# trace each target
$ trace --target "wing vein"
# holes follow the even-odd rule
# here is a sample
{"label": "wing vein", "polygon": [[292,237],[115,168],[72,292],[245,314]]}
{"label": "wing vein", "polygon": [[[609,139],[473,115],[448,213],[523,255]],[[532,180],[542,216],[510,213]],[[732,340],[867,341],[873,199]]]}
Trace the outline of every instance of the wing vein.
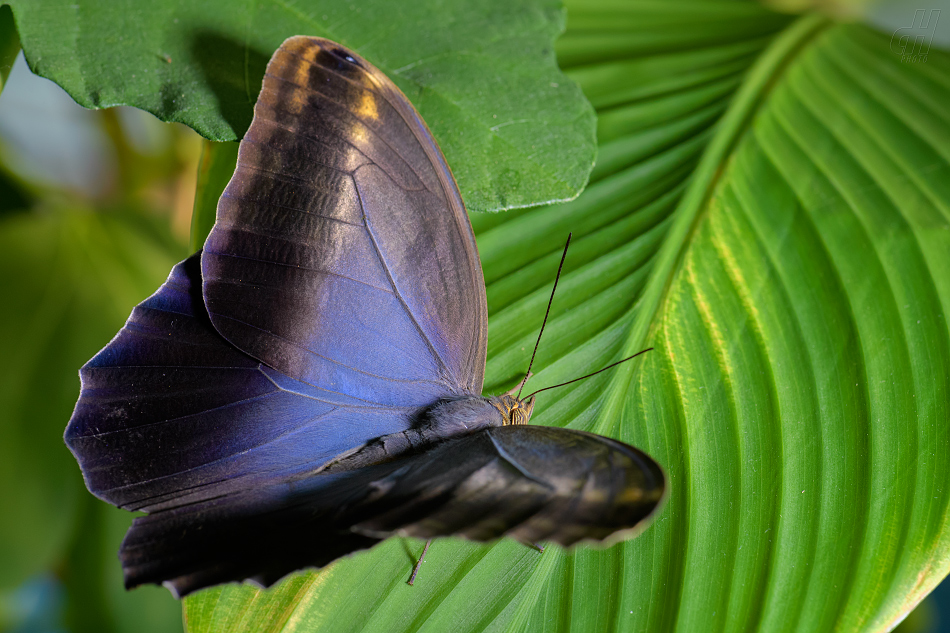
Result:
{"label": "wing vein", "polygon": [[380,262],[387,275],[394,290],[394,295],[399,301],[410,320],[429,349],[432,355],[439,363],[445,373],[451,376],[453,385],[460,384],[451,373],[446,363],[442,358],[429,338],[424,331],[396,285],[392,272],[380,248],[376,237],[366,217],[365,206],[359,185],[357,185],[357,194],[360,199],[360,206],[366,223],[367,231]]}
{"label": "wing vein", "polygon": [[[256,258],[222,252],[213,252],[217,256],[252,261],[275,265],[287,268],[311,272],[335,277],[356,283],[389,294],[395,294],[391,290],[384,288],[335,272],[270,260],[261,260]],[[270,286],[238,280],[229,280],[227,284],[246,287],[263,288],[270,288]],[[251,231],[240,231],[263,236],[268,237],[259,233]],[[300,243],[287,240],[296,245],[301,245]]]}
{"label": "wing vein", "polygon": [[[240,319],[219,313],[214,313],[217,318],[225,319],[257,330],[263,332],[289,344],[290,345],[307,353],[349,370],[363,374],[370,377],[397,383],[404,383],[408,384],[417,383],[427,383],[441,386],[445,386],[445,383],[440,381],[422,380],[416,379],[402,380],[387,376],[377,375],[333,359],[306,348],[287,338]],[[305,384],[319,388],[322,387],[300,380]]]}
{"label": "wing vein", "polygon": [[489,432],[488,436],[499,455],[503,459],[510,465],[517,470],[524,476],[530,480],[552,491],[556,489],[548,482],[539,478],[519,464],[516,460],[506,452]]}

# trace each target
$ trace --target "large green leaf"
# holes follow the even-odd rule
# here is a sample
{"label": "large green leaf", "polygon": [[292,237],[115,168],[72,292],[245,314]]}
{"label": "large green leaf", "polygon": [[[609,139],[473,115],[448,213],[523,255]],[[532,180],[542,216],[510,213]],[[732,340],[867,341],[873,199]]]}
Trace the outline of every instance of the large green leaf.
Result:
{"label": "large green leaf", "polygon": [[420,110],[452,165],[468,208],[483,211],[521,207],[574,198],[585,184],[594,156],[594,113],[578,88],[557,69],[552,42],[563,28],[564,15],[558,0],[497,0],[466,2],[365,0],[361,2],[259,0],[182,2],[175,0],[10,0],[25,54],[34,72],[58,82],[84,107],[131,105],[147,110],[163,120],[184,122],[211,140],[230,141],[242,137],[249,124],[267,59],[285,38],[299,34],[324,36],[350,46],[388,74]]}
{"label": "large green leaf", "polygon": [[[671,491],[668,505],[645,535],[606,550],[550,548],[542,555],[504,540],[491,548],[449,540],[436,542],[414,588],[404,585],[411,557],[397,539],[317,573],[297,574],[269,593],[235,586],[207,590],[185,601],[189,631],[602,630],[883,630],[893,625],[947,573],[950,556],[948,521],[950,342],[946,317],[950,295],[950,131],[950,57],[933,50],[925,64],[905,65],[889,51],[889,37],[859,26],[836,26],[814,17],[794,22],[770,43],[765,36],[782,21],[742,3],[708,2],[694,28],[705,37],[690,41],[677,3],[585,4],[572,11],[563,47],[576,67],[570,71],[600,109],[601,159],[590,188],[572,204],[475,219],[491,304],[489,388],[509,386],[525,366],[566,230],[576,235],[532,385],[549,385],[651,344],[658,349],[644,361],[549,394],[537,405],[535,422],[595,430],[648,449],[668,469]],[[726,115],[710,129],[737,85]],[[744,36],[717,27],[744,28]]]}
{"label": "large green leaf", "polygon": [[12,13],[9,7],[4,6],[0,8],[0,90],[5,85],[17,54],[19,53],[20,47],[19,39],[14,24]]}
{"label": "large green leaf", "polygon": [[545,395],[534,420],[606,433],[647,449],[668,469],[671,490],[668,505],[645,535],[606,550],[550,548],[542,555],[505,540],[490,548],[448,539],[435,543],[414,588],[403,583],[421,544],[393,540],[317,573],[298,574],[268,593],[237,586],[211,589],[185,600],[188,631],[441,631],[884,630],[892,626],[947,573],[950,550],[948,519],[950,340],[946,318],[950,292],[950,135],[945,105],[950,97],[950,57],[933,49],[925,64],[907,65],[891,52],[889,35],[808,16],[791,24],[752,5],[735,2],[584,4],[572,9],[562,56],[600,113],[601,156],[589,190],[569,204],[475,219],[490,305],[488,390],[510,386],[525,368],[566,231],[576,235],[531,386],[545,387],[651,345],[658,348],[643,361]]}

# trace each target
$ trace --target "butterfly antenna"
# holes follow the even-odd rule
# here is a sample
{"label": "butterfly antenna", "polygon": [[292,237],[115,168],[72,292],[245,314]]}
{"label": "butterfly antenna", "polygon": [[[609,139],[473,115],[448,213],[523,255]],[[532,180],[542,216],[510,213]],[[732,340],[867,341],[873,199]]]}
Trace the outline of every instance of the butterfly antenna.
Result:
{"label": "butterfly antenna", "polygon": [[567,385],[593,376],[630,360],[638,356],[654,349],[655,348],[647,348],[629,357],[614,363],[584,376],[562,383],[540,389],[528,395],[523,399],[527,400],[538,393],[548,390]]}
{"label": "butterfly antenna", "polygon": [[571,239],[573,233],[569,233],[562,255],[544,318],[536,343],[534,347],[526,374],[520,383],[517,398],[520,399],[521,391],[531,374],[531,370],[546,322],[548,318],[556,289],[566,256]]}

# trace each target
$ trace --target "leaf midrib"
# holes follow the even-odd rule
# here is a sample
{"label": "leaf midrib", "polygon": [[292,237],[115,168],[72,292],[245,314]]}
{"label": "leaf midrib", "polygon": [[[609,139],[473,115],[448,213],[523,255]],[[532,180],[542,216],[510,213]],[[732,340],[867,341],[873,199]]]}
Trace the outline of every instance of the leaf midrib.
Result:
{"label": "leaf midrib", "polygon": [[[818,14],[809,14],[797,20],[780,33],[749,70],[717,128],[705,151],[691,183],[674,213],[676,218],[665,240],[640,300],[632,308],[633,320],[629,335],[619,357],[629,356],[640,350],[653,337],[674,278],[681,266],[696,230],[708,208],[708,203],[739,141],[751,126],[757,112],[788,66],[815,37],[834,23]],[[604,406],[595,420],[593,432],[600,432],[609,427],[610,421],[619,418],[629,386],[640,363],[630,363],[618,369],[605,390]]]}

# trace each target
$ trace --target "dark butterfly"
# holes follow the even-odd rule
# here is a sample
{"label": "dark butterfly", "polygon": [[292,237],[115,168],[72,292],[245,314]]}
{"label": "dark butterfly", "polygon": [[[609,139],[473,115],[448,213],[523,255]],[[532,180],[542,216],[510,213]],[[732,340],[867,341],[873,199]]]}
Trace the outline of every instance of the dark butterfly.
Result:
{"label": "dark butterfly", "polygon": [[534,398],[480,395],[486,358],[486,296],[474,236],[454,180],[430,132],[403,94],[378,70],[342,46],[319,38],[295,37],[284,42],[269,63],[251,127],[241,143],[237,170],[219,202],[216,223],[202,251],[175,266],[163,287],[136,308],[119,334],[81,370],[82,392],[65,434],[91,492],[114,505],[148,514],[135,519],[119,551],[127,587],[163,582],[179,597],[213,584],[251,579],[267,587],[295,569],[318,567],[396,534],[427,538],[452,534],[484,542],[507,534],[526,543],[617,539],[642,524],[660,503],[665,487],[663,470],[642,451],[605,437],[566,429],[526,426]]}

